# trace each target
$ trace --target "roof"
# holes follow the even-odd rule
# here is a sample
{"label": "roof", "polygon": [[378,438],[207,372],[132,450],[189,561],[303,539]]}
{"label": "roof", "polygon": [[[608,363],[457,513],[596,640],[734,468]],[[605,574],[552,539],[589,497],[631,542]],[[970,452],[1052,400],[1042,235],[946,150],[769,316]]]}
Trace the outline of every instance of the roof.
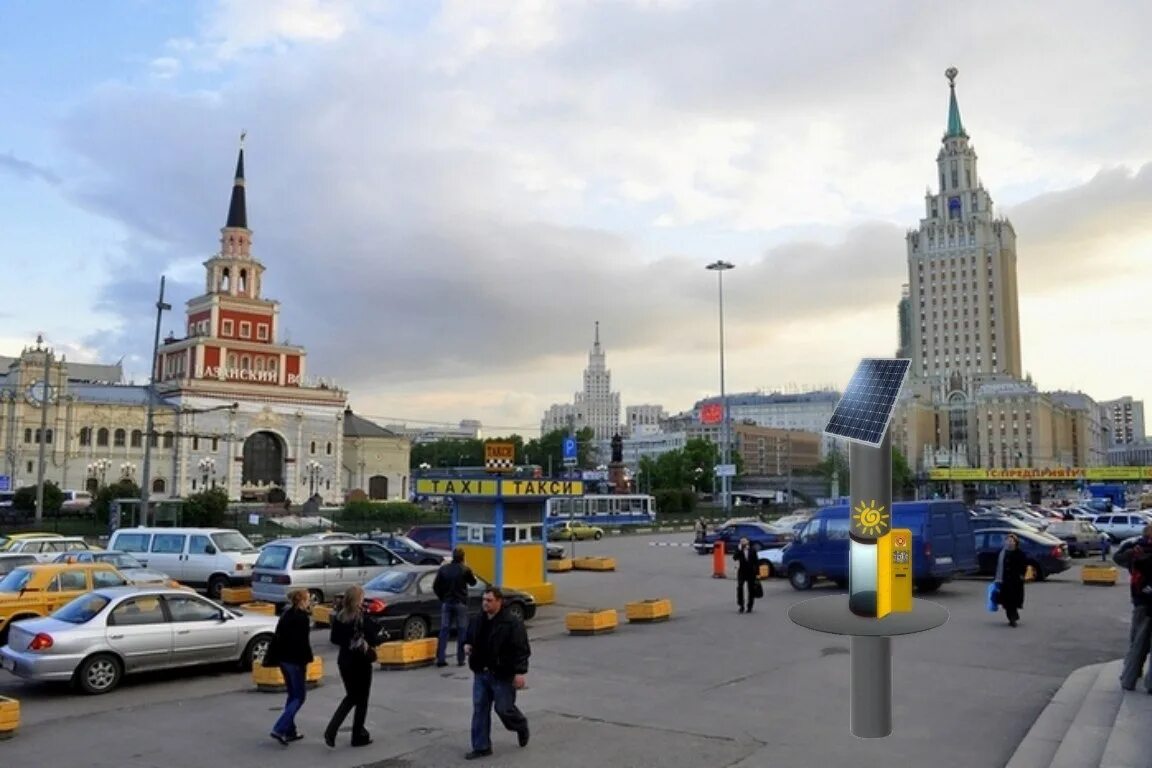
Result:
{"label": "roof", "polygon": [[234,182],[226,224],[227,228],[236,228],[247,229],[246,203],[244,171],[244,150],[241,146],[238,157]]}
{"label": "roof", "polygon": [[[68,382],[100,382],[117,384],[123,381],[123,372],[121,364],[106,365],[102,364],[79,363],[63,361],[63,365]],[[7,371],[14,365],[18,364],[21,358],[0,356],[0,371]]]}
{"label": "roof", "polygon": [[353,413],[350,409],[346,409],[343,429],[345,437],[376,438],[396,438],[397,434]]}
{"label": "roof", "polygon": [[947,132],[945,138],[958,137],[968,138],[963,126],[956,97],[954,81],[955,73],[952,69],[948,71],[952,74],[949,78],[950,82],[950,97]]}

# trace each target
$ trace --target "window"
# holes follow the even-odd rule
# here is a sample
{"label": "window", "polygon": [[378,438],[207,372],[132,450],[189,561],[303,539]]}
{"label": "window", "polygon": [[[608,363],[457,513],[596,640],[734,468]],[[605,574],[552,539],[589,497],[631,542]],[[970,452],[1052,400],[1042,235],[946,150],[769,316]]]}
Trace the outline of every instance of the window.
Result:
{"label": "window", "polygon": [[351,545],[330,545],[327,550],[326,565],[329,567],[340,568],[358,565],[356,554]]}
{"label": "window", "polygon": [[825,518],[825,535],[828,540],[847,540],[849,537],[849,523],[848,518],[838,519],[840,518]]}
{"label": "window", "polygon": [[184,534],[156,534],[153,539],[151,553],[183,554],[186,537]]}
{"label": "window", "polygon": [[315,454],[316,452],[316,442],[311,440],[310,445],[310,454]]}
{"label": "window", "polygon": [[326,445],[326,454],[328,455],[332,455],[333,451],[333,445],[330,441]]}
{"label": "window", "polygon": [[174,443],[174,433],[170,431],[163,432],[163,448],[172,448]]}
{"label": "window", "polygon": [[82,446],[90,446],[92,439],[92,429],[89,427],[85,427],[80,430],[79,437],[79,444]]}
{"label": "window", "polygon": [[369,544],[358,545],[361,555],[361,565],[368,566],[390,566],[397,563],[397,559],[383,547]]}
{"label": "window", "polygon": [[221,325],[221,335],[228,337],[233,336],[234,328],[233,321],[230,319],[223,319]]}
{"label": "window", "polygon": [[24,443],[32,443],[33,439],[33,431],[29,428],[24,429]]}
{"label": "window", "polygon": [[323,569],[324,565],[324,558],[323,549],[318,546],[305,546],[298,549],[296,555],[294,566],[295,569],[300,570]]}
{"label": "window", "polygon": [[[207,536],[201,535],[193,535],[190,540],[188,550],[189,554],[209,554],[214,553],[215,549],[211,541]],[[208,547],[212,547],[211,551]]]}
{"label": "window", "polygon": [[130,446],[133,448],[138,448],[142,447],[142,443],[143,433],[139,430],[132,430],[130,437]]}
{"label": "window", "polygon": [[127,581],[115,571],[97,570],[92,573],[94,586],[96,589],[126,585]]}
{"label": "window", "polygon": [[86,573],[81,570],[69,570],[60,572],[53,580],[46,591],[53,592],[78,591],[87,591],[87,580]]}
{"label": "window", "polygon": [[199,451],[199,436],[192,436],[192,451]]}
{"label": "window", "polygon": [[114,549],[124,552],[147,552],[149,548],[151,534],[130,534],[126,533],[120,535],[116,540]]}
{"label": "window", "polygon": [[126,431],[123,429],[116,429],[114,433],[114,447],[124,447],[126,442]]}
{"label": "window", "polygon": [[251,337],[251,321],[241,321],[239,325],[240,332],[239,335],[241,339],[247,339]]}
{"label": "window", "polygon": [[218,438],[213,437],[211,444],[211,449],[214,453],[218,451]]}
{"label": "window", "polygon": [[265,341],[269,339],[269,334],[268,325],[264,323],[260,323],[257,327],[257,336],[258,340]]}
{"label": "window", "polygon": [[158,598],[150,596],[142,596],[127,599],[114,609],[108,617],[108,624],[116,626],[126,626],[156,624],[164,624],[166,620]]}
{"label": "window", "polygon": [[152,484],[152,493],[164,493],[166,489],[166,484],[164,478],[156,478]]}
{"label": "window", "polygon": [[164,599],[173,622],[191,622],[218,621],[221,617],[220,609],[197,597],[189,595],[190,596],[165,596]]}

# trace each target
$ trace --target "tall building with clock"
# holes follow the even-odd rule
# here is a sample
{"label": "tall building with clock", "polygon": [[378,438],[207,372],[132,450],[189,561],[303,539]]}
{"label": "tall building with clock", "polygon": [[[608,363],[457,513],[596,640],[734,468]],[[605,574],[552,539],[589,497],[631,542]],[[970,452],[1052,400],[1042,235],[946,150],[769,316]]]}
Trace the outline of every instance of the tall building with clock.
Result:
{"label": "tall building with clock", "polygon": [[204,291],[187,301],[182,336],[168,335],[158,350],[154,428],[150,440],[145,435],[149,387],[124,382],[121,366],[79,364],[56,357],[40,339],[17,358],[0,358],[0,442],[4,475],[12,488],[36,483],[41,442],[46,452],[45,476],[65,489],[92,491],[123,477],[142,483],[144,451],[150,441],[150,488],[154,498],[183,496],[212,487],[223,488],[234,501],[300,502],[315,493],[329,504],[341,503],[349,491],[359,490],[372,499],[407,499],[409,441],[357,415],[348,406],[347,393],[328,380],[309,377],[304,349],[281,340],[279,303],[262,295],[265,266],[252,252],[253,231],[248,228],[244,150],[241,146],[219,251],[205,261]]}

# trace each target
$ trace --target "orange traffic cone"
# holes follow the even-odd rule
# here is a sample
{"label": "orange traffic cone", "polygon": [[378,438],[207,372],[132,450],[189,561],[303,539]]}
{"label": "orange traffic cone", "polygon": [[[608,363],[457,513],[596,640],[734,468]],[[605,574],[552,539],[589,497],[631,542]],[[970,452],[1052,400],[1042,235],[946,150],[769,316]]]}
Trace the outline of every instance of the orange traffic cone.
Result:
{"label": "orange traffic cone", "polygon": [[726,578],[725,546],[723,540],[717,540],[714,545],[713,558],[713,572],[712,577],[721,579]]}

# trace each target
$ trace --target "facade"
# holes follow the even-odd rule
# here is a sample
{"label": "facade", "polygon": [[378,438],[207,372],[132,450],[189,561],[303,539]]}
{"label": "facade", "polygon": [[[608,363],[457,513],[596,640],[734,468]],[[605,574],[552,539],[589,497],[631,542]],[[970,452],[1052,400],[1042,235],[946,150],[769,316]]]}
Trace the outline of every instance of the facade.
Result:
{"label": "facade", "polygon": [[821,435],[808,431],[780,429],[741,424],[734,426],[734,449],[742,457],[744,476],[761,477],[785,477],[797,470],[810,471],[818,467],[822,459],[821,449],[822,443]]}
{"label": "facade", "polygon": [[592,428],[596,440],[608,440],[621,430],[621,412],[620,395],[611,391],[611,374],[606,365],[606,358],[600,342],[598,321],[596,322],[593,348],[589,355],[589,363],[583,374],[583,391],[575,393],[573,404],[554,404],[545,412],[541,424],[541,435],[559,429],[576,431],[586,427]]}
{"label": "facade", "polygon": [[[370,448],[364,445],[362,425],[345,426],[347,394],[327,381],[308,378],[303,348],[279,342],[279,304],[260,295],[264,267],[251,253],[252,233],[247,224],[243,151],[241,147],[226,225],[221,231],[221,250],[206,262],[205,292],[187,302],[185,337],[165,339],[158,352],[149,478],[143,477],[149,387],[124,385],[119,366],[79,365],[56,359],[41,345],[26,349],[0,376],[0,439],[3,443],[6,471],[15,487],[37,482],[39,438],[46,442],[46,478],[66,489],[94,489],[123,477],[148,486],[154,498],[186,495],[212,487],[224,488],[232,500],[298,501],[317,493],[325,503],[340,503],[351,480],[371,486],[374,477],[384,474],[389,496],[402,499],[407,483],[407,456],[402,475],[393,469],[396,457],[386,459],[380,434]],[[46,372],[51,385],[46,401],[39,385]],[[344,456],[346,441],[357,449],[350,465]],[[47,409],[48,427],[40,434],[41,409]],[[405,441],[392,436],[394,453],[402,452]]]}
{"label": "facade", "polygon": [[1130,396],[1125,396],[1114,400],[1106,401],[1100,403],[1102,415],[1107,421],[1109,425],[1112,444],[1119,445],[1143,442],[1145,438],[1144,406],[1142,401],[1135,400]]}
{"label": "facade", "polygon": [[899,359],[910,359],[912,345],[911,330],[911,303],[909,285],[905,283],[902,287],[901,298],[897,305],[898,323],[898,336],[899,342],[895,357]]}
{"label": "facade", "polygon": [[[795,430],[812,433],[819,437],[822,457],[839,441],[823,432],[840,398],[840,393],[830,390],[822,390],[795,394],[750,392],[727,395],[729,415],[735,429],[736,425],[750,423],[758,426],[774,428],[778,430]],[[720,397],[711,397],[698,401],[679,427],[693,434],[706,432],[718,436],[713,439],[719,443],[722,424],[703,424],[702,413],[708,406],[717,407],[723,405]]]}
{"label": "facade", "polygon": [[351,408],[346,408],[343,419],[344,441],[342,460],[342,486],[350,491],[361,490],[372,500],[407,500],[409,488],[410,444],[408,439],[353,413]]}
{"label": "facade", "polygon": [[461,420],[457,427],[445,426],[429,426],[409,427],[404,424],[387,424],[387,430],[395,434],[408,437],[413,444],[429,443],[447,440],[477,440],[482,439],[482,423],[477,420]]}
{"label": "facade", "polygon": [[663,405],[647,405],[626,406],[625,411],[625,430],[624,437],[633,436],[651,432],[659,429],[659,425],[666,415]]}

